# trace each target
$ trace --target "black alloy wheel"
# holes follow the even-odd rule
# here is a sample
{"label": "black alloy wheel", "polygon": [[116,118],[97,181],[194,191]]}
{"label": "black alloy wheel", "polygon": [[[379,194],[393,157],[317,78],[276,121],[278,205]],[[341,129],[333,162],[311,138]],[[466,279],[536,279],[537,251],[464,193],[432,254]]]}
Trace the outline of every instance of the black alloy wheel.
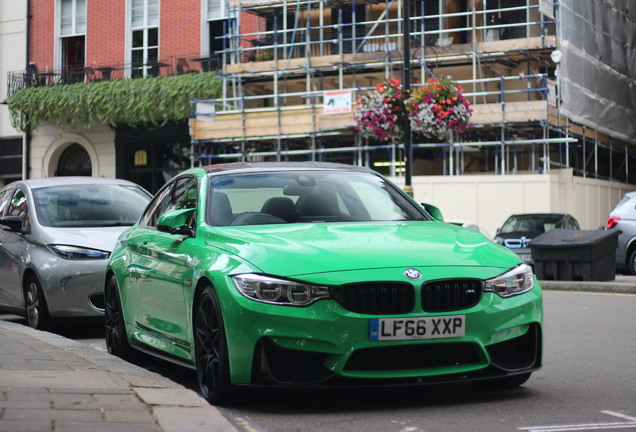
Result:
{"label": "black alloy wheel", "polygon": [[126,360],[130,360],[133,356],[131,347],[128,342],[126,332],[118,286],[115,276],[111,276],[105,288],[105,339],[107,348],[109,353]]}
{"label": "black alloy wheel", "polygon": [[629,274],[634,275],[636,275],[636,248],[630,255],[628,263],[628,270]]}
{"label": "black alloy wheel", "polygon": [[198,383],[203,397],[213,404],[223,404],[231,401],[234,391],[233,387],[230,383],[229,374],[228,356],[226,338],[220,304],[216,293],[212,287],[206,287],[202,292],[198,300],[195,311],[194,324],[195,357]]}
{"label": "black alloy wheel", "polygon": [[25,291],[24,289],[25,305],[25,315],[29,326],[35,329],[42,330],[49,329],[52,325],[52,320],[49,313],[48,308],[41,285],[37,277],[33,273],[27,277]]}

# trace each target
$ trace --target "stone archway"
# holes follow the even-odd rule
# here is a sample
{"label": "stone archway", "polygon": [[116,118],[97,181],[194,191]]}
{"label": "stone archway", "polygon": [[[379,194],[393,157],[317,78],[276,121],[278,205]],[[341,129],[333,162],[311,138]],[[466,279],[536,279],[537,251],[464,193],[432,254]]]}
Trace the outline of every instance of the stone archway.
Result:
{"label": "stone archway", "polygon": [[92,176],[92,164],[90,155],[82,145],[75,143],[73,143],[66,148],[60,155],[55,174],[57,176]]}

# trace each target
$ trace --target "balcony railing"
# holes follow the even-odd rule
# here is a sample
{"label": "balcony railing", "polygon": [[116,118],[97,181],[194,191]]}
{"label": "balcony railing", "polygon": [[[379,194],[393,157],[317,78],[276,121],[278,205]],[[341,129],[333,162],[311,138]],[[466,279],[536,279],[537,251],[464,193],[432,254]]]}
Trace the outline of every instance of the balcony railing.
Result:
{"label": "balcony railing", "polygon": [[39,86],[73,84],[80,82],[110,81],[135,78],[148,78],[160,76],[167,76],[188,73],[197,73],[218,70],[221,66],[219,56],[213,55],[206,57],[173,57],[143,64],[128,63],[96,64],[63,68],[54,70],[47,68],[43,70],[39,69],[36,64],[30,64],[26,71],[8,72],[7,87],[7,99],[16,91],[28,87]]}

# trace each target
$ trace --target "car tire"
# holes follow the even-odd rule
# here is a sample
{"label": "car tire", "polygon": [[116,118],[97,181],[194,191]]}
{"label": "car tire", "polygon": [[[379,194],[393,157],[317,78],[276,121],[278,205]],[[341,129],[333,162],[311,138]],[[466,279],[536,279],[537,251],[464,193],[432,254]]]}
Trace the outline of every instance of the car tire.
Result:
{"label": "car tire", "polygon": [[39,330],[46,330],[51,328],[53,323],[48,308],[46,300],[43,293],[42,287],[36,275],[32,274],[27,277],[24,293],[25,303],[25,315],[28,325],[33,328]]}
{"label": "car tire", "polygon": [[120,296],[117,282],[115,277],[111,276],[106,285],[104,294],[105,302],[105,340],[107,349],[110,354],[126,360],[132,360],[134,356],[133,348],[128,343]]}
{"label": "car tire", "polygon": [[627,265],[627,270],[630,275],[636,275],[636,248],[635,250],[631,252]]}
{"label": "car tire", "polygon": [[212,287],[208,286],[201,293],[197,302],[194,317],[195,358],[198,384],[203,397],[212,404],[221,405],[232,401],[235,390],[230,383],[229,372],[229,363],[226,336],[220,304],[216,293]]}
{"label": "car tire", "polygon": [[520,386],[527,382],[530,377],[532,373],[530,371],[529,373],[521,374],[508,377],[495,379],[476,382],[476,386],[480,388],[491,389],[516,388]]}

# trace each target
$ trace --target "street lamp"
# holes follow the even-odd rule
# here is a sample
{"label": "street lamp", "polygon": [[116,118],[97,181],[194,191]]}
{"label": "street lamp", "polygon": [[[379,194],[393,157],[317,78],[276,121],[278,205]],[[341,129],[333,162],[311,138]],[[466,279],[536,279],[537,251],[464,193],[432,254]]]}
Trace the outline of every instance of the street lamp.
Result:
{"label": "street lamp", "polygon": [[[411,66],[410,65],[410,0],[403,0],[403,85],[404,101],[406,101],[410,93]],[[407,194],[413,197],[412,176],[412,162],[413,156],[411,130],[409,117],[405,112],[404,119],[404,140],[405,162],[405,185],[404,189]]]}

